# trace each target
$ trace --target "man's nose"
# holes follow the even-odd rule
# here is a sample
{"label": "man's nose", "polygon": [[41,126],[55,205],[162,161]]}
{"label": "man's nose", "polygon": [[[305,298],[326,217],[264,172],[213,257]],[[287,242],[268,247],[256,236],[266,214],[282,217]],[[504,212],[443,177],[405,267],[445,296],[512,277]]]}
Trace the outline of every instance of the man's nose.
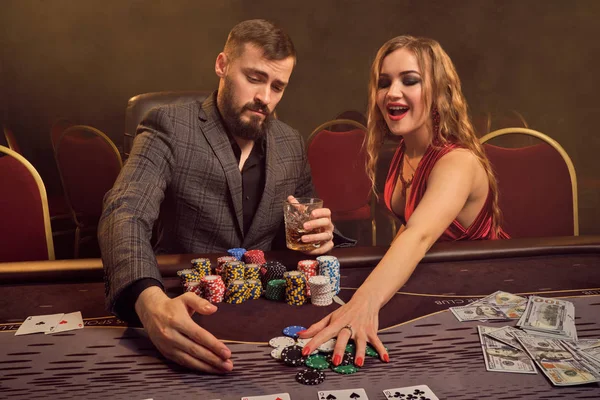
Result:
{"label": "man's nose", "polygon": [[256,92],[255,97],[256,100],[260,100],[263,104],[268,105],[270,104],[271,92],[270,88],[266,85],[262,87]]}

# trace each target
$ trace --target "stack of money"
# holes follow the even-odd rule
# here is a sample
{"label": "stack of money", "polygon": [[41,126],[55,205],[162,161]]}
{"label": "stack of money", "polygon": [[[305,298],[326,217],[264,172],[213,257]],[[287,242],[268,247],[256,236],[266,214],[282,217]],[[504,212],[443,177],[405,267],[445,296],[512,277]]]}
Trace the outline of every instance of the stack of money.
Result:
{"label": "stack of money", "polygon": [[521,331],[517,331],[512,333],[519,343],[536,363],[540,369],[550,380],[555,386],[567,386],[600,382],[600,363],[591,362],[584,354],[570,347],[567,343],[573,342],[562,340],[531,335]]}
{"label": "stack of money", "polygon": [[549,298],[545,298],[537,296],[530,296],[527,303],[525,311],[522,315],[517,324],[524,331],[529,334],[554,339],[563,339],[577,341],[577,334],[575,324],[575,309],[573,303],[565,300]]}
{"label": "stack of money", "polygon": [[[495,336],[491,336],[499,329],[485,326],[478,326],[478,330],[484,358],[487,371],[496,372],[505,372],[529,374],[537,374],[534,362],[522,348],[516,339],[506,332],[497,335],[501,336],[504,340],[497,340]],[[505,334],[508,339],[504,339]],[[512,327],[504,327],[503,329]]]}
{"label": "stack of money", "polygon": [[460,322],[467,321],[479,320],[483,321],[488,320],[500,320],[519,319],[525,310],[527,302],[526,298],[502,291],[498,291],[486,297],[478,300],[466,306],[458,307],[451,307],[450,310]]}

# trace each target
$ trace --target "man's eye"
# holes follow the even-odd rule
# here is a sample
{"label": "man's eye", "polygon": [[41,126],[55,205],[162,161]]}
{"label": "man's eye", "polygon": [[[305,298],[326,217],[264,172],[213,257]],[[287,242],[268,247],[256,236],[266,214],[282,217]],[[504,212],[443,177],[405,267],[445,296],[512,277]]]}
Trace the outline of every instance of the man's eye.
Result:
{"label": "man's eye", "polygon": [[252,83],[258,83],[259,81],[260,80],[256,78],[251,76],[247,76],[248,81]]}
{"label": "man's eye", "polygon": [[281,93],[283,90],[283,88],[278,86],[272,86],[273,91],[278,92],[276,93]]}

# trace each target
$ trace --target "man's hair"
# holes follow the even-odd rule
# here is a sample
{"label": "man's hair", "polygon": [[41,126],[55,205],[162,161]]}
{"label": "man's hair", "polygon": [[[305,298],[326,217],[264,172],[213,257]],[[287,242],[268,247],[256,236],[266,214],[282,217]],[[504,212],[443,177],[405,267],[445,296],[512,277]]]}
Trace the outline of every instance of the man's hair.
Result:
{"label": "man's hair", "polygon": [[264,53],[263,56],[269,60],[282,60],[292,56],[296,60],[296,54],[294,46],[289,36],[280,28],[271,22],[263,19],[245,20],[234,26],[229,35],[224,48],[224,51],[228,56],[232,60],[240,56],[246,43],[250,43],[262,49]]}

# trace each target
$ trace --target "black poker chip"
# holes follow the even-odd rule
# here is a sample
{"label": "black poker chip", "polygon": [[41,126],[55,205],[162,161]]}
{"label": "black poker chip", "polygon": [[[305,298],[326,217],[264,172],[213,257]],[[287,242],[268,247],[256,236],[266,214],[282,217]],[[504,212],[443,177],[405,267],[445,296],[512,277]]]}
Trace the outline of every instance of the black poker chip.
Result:
{"label": "black poker chip", "polygon": [[321,383],[325,380],[325,373],[319,370],[308,368],[310,369],[305,369],[297,373],[296,378],[297,381],[305,385],[317,385]]}
{"label": "black poker chip", "polygon": [[[340,363],[339,362],[338,366],[343,366],[350,365],[354,364],[355,358],[353,354],[348,352],[345,352]],[[327,360],[333,367],[333,353],[326,354]]]}
{"label": "black poker chip", "polygon": [[304,364],[306,358],[302,354],[303,348],[297,345],[292,345],[294,346],[289,346],[283,349],[281,353],[281,358],[283,362],[287,365],[292,366],[300,366]]}

